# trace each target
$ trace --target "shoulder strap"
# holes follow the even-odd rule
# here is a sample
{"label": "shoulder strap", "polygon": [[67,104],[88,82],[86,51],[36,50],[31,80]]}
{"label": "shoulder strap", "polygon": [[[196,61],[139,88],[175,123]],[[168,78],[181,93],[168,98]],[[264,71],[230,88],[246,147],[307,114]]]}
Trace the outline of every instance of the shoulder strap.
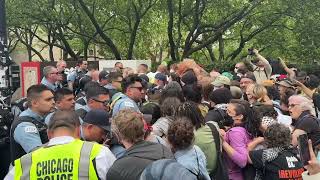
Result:
{"label": "shoulder strap", "polygon": [[81,118],[84,119],[84,118],[87,113],[88,112],[84,109],[79,109],[74,112]]}
{"label": "shoulder strap", "polygon": [[221,117],[222,117],[224,123],[226,121],[225,118],[223,110],[219,108],[215,108],[214,110],[218,112]]}
{"label": "shoulder strap", "polygon": [[45,126],[46,128],[47,126],[44,122],[38,121],[28,116],[21,116],[19,117],[19,121],[18,125],[19,124],[22,122],[30,122],[34,124],[37,128]]}
{"label": "shoulder strap", "polygon": [[86,103],[84,99],[82,98],[80,98],[75,102],[81,105],[86,105]]}
{"label": "shoulder strap", "polygon": [[211,129],[214,140],[215,141],[217,154],[220,154],[221,152],[220,145],[221,147],[220,143],[221,144],[220,140],[220,136],[218,131],[216,127],[211,123],[206,123],[210,128]]}
{"label": "shoulder strap", "polygon": [[121,99],[123,97],[119,96],[117,97],[112,101],[110,105],[110,109],[114,109],[113,108],[117,101]]}

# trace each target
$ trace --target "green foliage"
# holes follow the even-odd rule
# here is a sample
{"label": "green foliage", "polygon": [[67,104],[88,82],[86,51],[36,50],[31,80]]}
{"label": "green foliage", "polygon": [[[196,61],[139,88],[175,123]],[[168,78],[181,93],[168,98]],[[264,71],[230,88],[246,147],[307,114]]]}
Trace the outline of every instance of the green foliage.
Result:
{"label": "green foliage", "polygon": [[[119,52],[122,58],[162,60],[166,58],[172,59],[172,51],[177,61],[187,57],[193,58],[208,69],[215,67],[223,69],[227,69],[240,59],[247,54],[247,49],[253,47],[260,49],[264,56],[273,58],[281,57],[295,64],[312,64],[319,62],[320,50],[320,0],[194,0],[81,0],[96,22],[97,27],[79,2],[80,0],[6,0],[7,18],[11,40],[17,39],[25,45],[32,47],[34,42],[39,40],[46,45],[60,47],[72,57],[83,55],[93,44],[99,47],[99,54],[103,55],[108,59],[113,59],[117,57],[115,51]],[[169,29],[170,11],[168,2],[172,2],[173,23],[172,29]],[[168,33],[172,32],[174,45],[170,44]],[[106,38],[110,39],[109,43]]]}

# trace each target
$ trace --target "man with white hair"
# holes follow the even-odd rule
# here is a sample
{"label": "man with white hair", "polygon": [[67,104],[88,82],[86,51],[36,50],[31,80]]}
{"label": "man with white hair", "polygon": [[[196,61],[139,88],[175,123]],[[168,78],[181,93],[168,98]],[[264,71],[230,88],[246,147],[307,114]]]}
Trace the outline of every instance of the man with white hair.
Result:
{"label": "man with white hair", "polygon": [[314,147],[320,144],[320,127],[317,119],[314,115],[314,110],[312,102],[307,98],[303,96],[299,95],[294,95],[289,98],[289,113],[293,120],[293,124],[294,128],[292,135],[292,143],[295,147],[297,144],[297,138],[302,134],[307,134],[309,139],[311,139]]}
{"label": "man with white hair", "polygon": [[41,84],[45,85],[46,86],[54,92],[56,91],[58,87],[56,83],[58,81],[62,78],[58,77],[60,76],[58,69],[52,66],[45,66],[43,70],[43,76],[44,76],[42,80],[41,79]]}

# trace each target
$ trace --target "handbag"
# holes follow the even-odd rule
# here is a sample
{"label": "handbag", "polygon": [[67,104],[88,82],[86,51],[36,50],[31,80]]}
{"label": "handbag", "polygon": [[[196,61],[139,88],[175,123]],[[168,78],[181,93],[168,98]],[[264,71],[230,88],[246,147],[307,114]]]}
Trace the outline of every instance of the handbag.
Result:
{"label": "handbag", "polygon": [[222,151],[220,147],[221,147],[220,136],[218,131],[214,124],[213,124],[209,122],[207,123],[206,123],[210,128],[212,132],[213,137],[216,145],[217,159],[217,165],[215,170],[211,171],[210,175],[211,179],[228,180],[229,180],[228,169],[225,163]]}

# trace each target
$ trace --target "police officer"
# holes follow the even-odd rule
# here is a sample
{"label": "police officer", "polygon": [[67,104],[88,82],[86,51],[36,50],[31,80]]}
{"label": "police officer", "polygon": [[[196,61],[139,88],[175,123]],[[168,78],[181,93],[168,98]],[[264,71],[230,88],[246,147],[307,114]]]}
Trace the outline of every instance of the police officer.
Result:
{"label": "police officer", "polygon": [[[61,88],[56,91],[54,95],[55,105],[55,109],[58,110],[74,111],[75,104],[74,95],[72,91],[67,88]],[[45,119],[45,123],[48,125],[51,118],[54,112],[52,112],[46,116]]]}
{"label": "police officer", "polygon": [[106,140],[111,138],[111,136],[107,137],[107,135],[110,135],[111,131],[110,132],[111,125],[109,119],[109,114],[104,110],[94,109],[89,111],[86,115],[83,120],[83,122],[81,125],[81,139],[83,140],[96,142],[100,144],[104,143]]}
{"label": "police officer", "polygon": [[115,116],[120,110],[127,109],[132,109],[136,111],[136,112],[140,112],[139,108],[137,103],[141,102],[144,92],[145,91],[143,86],[142,85],[142,80],[139,76],[135,75],[131,75],[123,79],[123,80],[122,84],[124,94],[120,93],[120,92],[113,95],[112,100],[111,106],[112,110],[112,116]]}
{"label": "police officer", "polygon": [[15,161],[15,165],[8,174],[5,179],[36,179],[40,180],[49,179],[100,179],[105,180],[107,172],[115,160],[115,158],[108,148],[98,144],[79,140],[79,126],[80,124],[78,116],[73,112],[67,111],[62,111],[58,110],[54,114],[48,126],[48,136],[50,140],[45,146],[23,156]]}
{"label": "police officer", "polygon": [[94,87],[89,89],[87,93],[86,94],[87,105],[84,106],[79,109],[76,110],[77,115],[83,120],[85,116],[87,113],[88,112],[93,109],[99,109],[108,111],[108,109],[109,99],[110,99],[108,90],[100,86],[96,86]]}
{"label": "police officer", "polygon": [[27,91],[27,96],[28,104],[29,108],[21,113],[18,118],[15,119],[12,124],[10,134],[11,162],[19,158],[23,155],[30,152],[48,141],[46,130],[47,130],[47,126],[44,122],[44,116],[51,112],[54,107],[54,97],[50,89],[49,89],[44,85],[32,85]]}
{"label": "police officer", "polygon": [[44,76],[42,80],[41,79],[41,84],[45,85],[46,86],[54,92],[57,90],[59,85],[56,83],[61,79],[61,75],[58,71],[58,69],[52,66],[45,66],[43,70],[43,76]]}

